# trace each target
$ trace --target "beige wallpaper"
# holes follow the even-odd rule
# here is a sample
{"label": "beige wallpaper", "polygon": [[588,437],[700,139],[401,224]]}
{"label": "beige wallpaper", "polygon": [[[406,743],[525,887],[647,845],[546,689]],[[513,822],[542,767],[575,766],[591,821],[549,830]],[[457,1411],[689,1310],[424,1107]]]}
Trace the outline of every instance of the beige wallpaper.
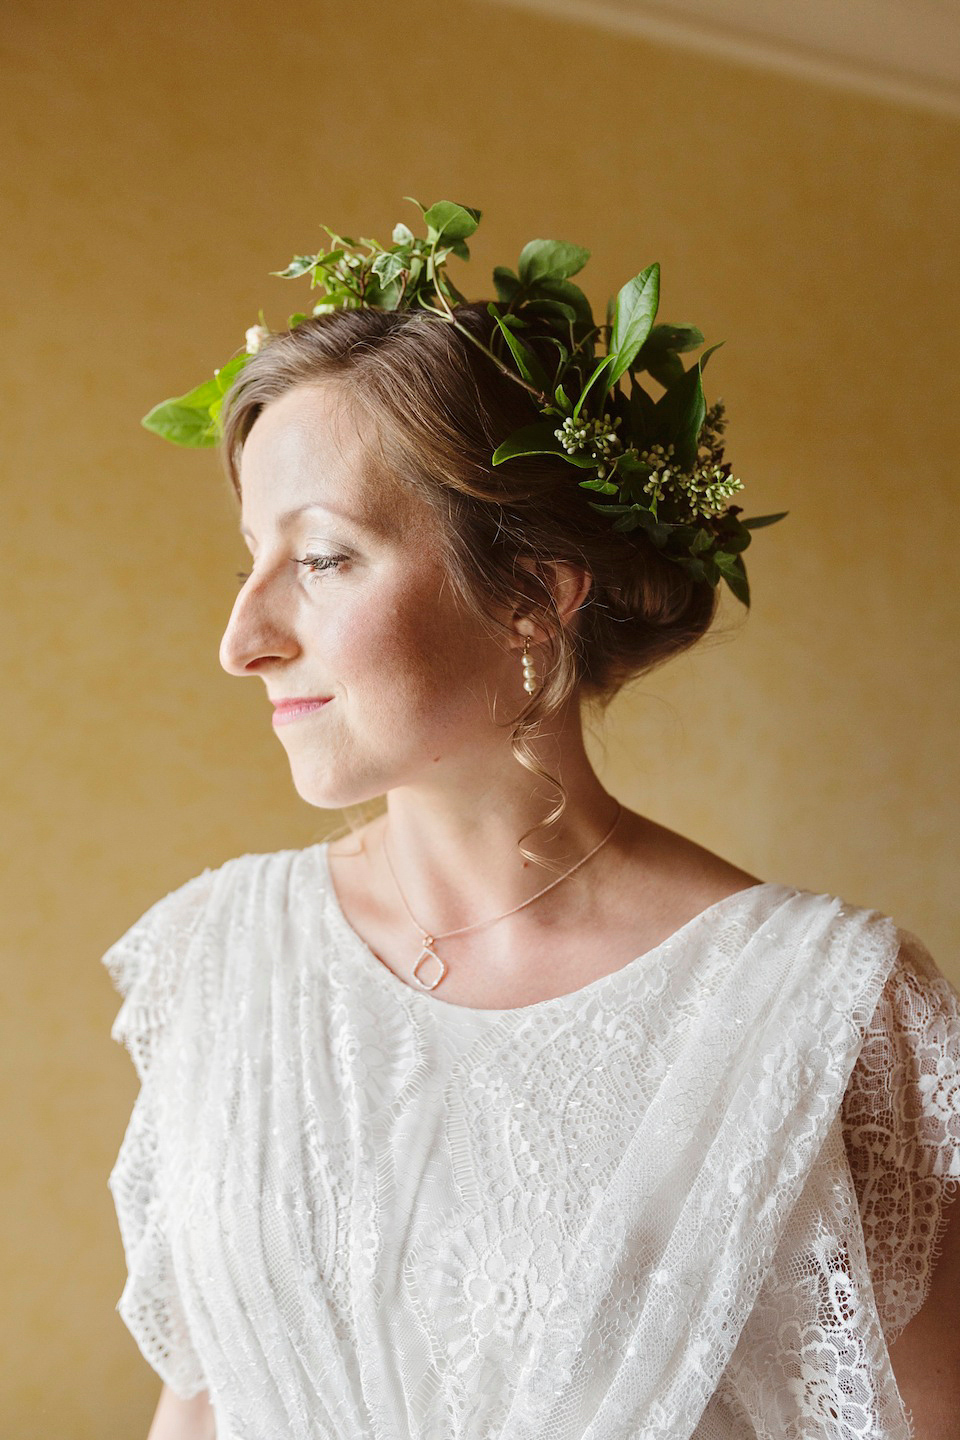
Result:
{"label": "beige wallpaper", "polygon": [[260,694],[220,671],[216,651],[244,555],[227,489],[211,456],[175,451],[138,427],[148,405],[197,381],[232,351],[262,304],[277,324],[290,294],[266,273],[321,240],[320,223],[375,236],[416,213],[400,197],[457,198],[486,212],[462,284],[479,296],[491,271],[539,234],[592,248],[584,281],[596,306],[651,260],[663,264],[662,318],[697,322],[713,344],[707,395],[727,400],[729,455],[747,482],[747,514],[789,509],[790,519],[758,535],[746,557],[756,600],[749,616],[727,595],[719,638],[618,699],[591,745],[609,786],[624,800],[761,875],[879,907],[923,937],[946,972],[960,982],[957,870],[957,478],[955,337],[960,330],[958,126],[949,120],[517,10],[423,0],[349,7],[238,5],[11,4],[3,18],[3,415],[5,700],[0,710],[3,797],[5,1180],[2,1435],[13,1440],[145,1435],[159,1388],[113,1310],[125,1273],[107,1180],[137,1086],[129,1060],[107,1037],[118,1003],[97,958],[152,901],[200,870],[241,852],[309,844],[337,821],[297,798]]}

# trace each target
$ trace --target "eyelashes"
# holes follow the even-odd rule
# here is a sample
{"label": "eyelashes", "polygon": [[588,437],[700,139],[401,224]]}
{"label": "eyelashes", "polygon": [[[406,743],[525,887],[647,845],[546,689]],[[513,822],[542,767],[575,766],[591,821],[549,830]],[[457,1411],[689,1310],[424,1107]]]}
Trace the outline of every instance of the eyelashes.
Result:
{"label": "eyelashes", "polygon": [[[334,569],[346,561],[348,557],[341,555],[326,556],[316,555],[308,555],[301,559],[295,559],[294,563],[308,568],[312,575],[318,575],[325,571]],[[240,589],[253,572],[235,572]]]}

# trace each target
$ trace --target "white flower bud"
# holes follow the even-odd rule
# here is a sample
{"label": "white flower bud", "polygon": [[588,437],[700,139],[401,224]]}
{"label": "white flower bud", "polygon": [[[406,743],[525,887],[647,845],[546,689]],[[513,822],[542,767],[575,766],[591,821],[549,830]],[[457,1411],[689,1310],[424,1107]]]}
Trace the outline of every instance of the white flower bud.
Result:
{"label": "white flower bud", "polygon": [[256,355],[263,344],[270,336],[270,331],[264,326],[258,324],[248,328],[245,333],[246,351],[249,355]]}

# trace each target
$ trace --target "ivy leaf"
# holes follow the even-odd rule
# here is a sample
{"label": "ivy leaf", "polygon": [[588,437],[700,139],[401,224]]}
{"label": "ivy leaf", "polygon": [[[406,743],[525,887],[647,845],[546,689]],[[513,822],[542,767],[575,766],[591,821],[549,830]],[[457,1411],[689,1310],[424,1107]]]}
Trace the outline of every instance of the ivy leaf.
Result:
{"label": "ivy leaf", "polygon": [[790,512],[778,512],[778,513],[745,519],[740,522],[745,528],[750,529],[760,528],[775,523],[785,517]]}
{"label": "ivy leaf", "polygon": [[695,579],[703,581],[707,580],[707,572],[703,561],[699,557],[675,556],[675,562],[692,575]]}
{"label": "ivy leaf", "polygon": [[619,486],[608,480],[597,477],[578,482],[581,488],[585,488],[605,494],[614,494],[618,492]]}
{"label": "ivy leaf", "polygon": [[215,445],[220,438],[219,415],[224,395],[233,379],[247,363],[250,357],[244,353],[235,357],[209,379],[183,395],[166,400],[153,407],[140,421],[144,428],[176,444],[191,448],[202,448]]}
{"label": "ivy leaf", "polygon": [[395,226],[392,233],[392,239],[395,244],[402,245],[410,244],[414,242],[415,238],[412,232],[407,225],[402,222],[398,222]]}
{"label": "ivy leaf", "polygon": [[407,256],[400,252],[394,251],[387,251],[377,256],[371,266],[371,273],[376,275],[384,289],[405,270]]}
{"label": "ivy leaf", "polygon": [[323,257],[319,255],[307,256],[295,256],[285,269],[269,273],[280,278],[298,278],[314,268]]}
{"label": "ivy leaf", "polygon": [[565,280],[583,268],[590,256],[590,251],[568,243],[542,239],[535,239],[527,243],[521,252],[518,263],[519,278],[524,285],[531,286],[545,279]]}
{"label": "ivy leaf", "polygon": [[612,387],[632,363],[650,333],[659,303],[660,268],[658,263],[653,263],[625,284],[617,295],[613,313],[613,324],[610,346],[611,367],[605,381],[605,389]]}
{"label": "ivy leaf", "polygon": [[307,317],[303,312],[296,312],[288,317],[288,328],[293,329],[303,322]]}
{"label": "ivy leaf", "polygon": [[714,557],[717,568],[733,593],[746,607],[750,608],[750,594],[749,585],[743,560],[740,554],[731,556],[719,551]]}
{"label": "ivy leaf", "polygon": [[428,239],[434,240],[444,239],[448,242],[463,240],[475,232],[478,226],[482,211],[448,201],[439,201],[424,212],[424,219],[428,227]]}
{"label": "ivy leaf", "polygon": [[394,279],[388,285],[384,286],[373,284],[368,285],[364,300],[364,306],[373,306],[390,311],[397,309],[402,293],[402,285],[398,279]]}

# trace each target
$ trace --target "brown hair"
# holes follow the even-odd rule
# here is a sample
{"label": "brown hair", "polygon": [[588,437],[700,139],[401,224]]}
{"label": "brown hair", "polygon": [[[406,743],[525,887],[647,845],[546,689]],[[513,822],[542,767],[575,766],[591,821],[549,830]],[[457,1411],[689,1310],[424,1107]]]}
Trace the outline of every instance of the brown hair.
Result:
{"label": "brown hair", "polygon": [[[525,456],[493,466],[489,457],[507,435],[537,418],[529,393],[452,325],[416,309],[394,311],[367,308],[329,312],[270,338],[238,375],[226,397],[222,413],[225,469],[238,496],[242,446],[262,408],[295,386],[333,380],[358,413],[371,420],[387,478],[420,494],[440,520],[445,566],[457,598],[502,633],[490,607],[524,602],[548,636],[542,659],[537,655],[541,687],[512,722],[511,744],[517,761],[558,788],[561,801],[536,830],[558,820],[567,802],[562,782],[541,768],[529,743],[574,693],[605,708],[621,686],[691,647],[709,629],[718,605],[717,589],[664,558],[641,531],[621,534],[586,502],[594,496],[577,485],[583,474],[558,456]],[[563,624],[548,580],[551,560],[582,566],[593,581],[573,624]],[[495,326],[483,300],[455,306],[456,320],[482,343],[497,350]],[[539,349],[536,335],[530,341],[551,371],[557,362],[555,348]]]}

